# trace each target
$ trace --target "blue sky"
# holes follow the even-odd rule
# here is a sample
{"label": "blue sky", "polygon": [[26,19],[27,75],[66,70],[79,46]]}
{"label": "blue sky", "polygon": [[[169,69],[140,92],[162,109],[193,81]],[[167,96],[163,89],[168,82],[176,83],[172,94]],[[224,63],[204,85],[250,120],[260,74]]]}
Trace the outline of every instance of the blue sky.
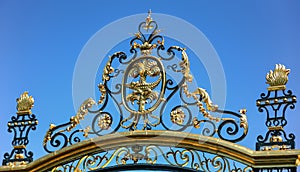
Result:
{"label": "blue sky", "polygon": [[[35,99],[35,106],[33,111],[37,116],[39,123],[37,130],[32,132],[28,149],[33,150],[35,159],[46,154],[41,145],[44,135],[50,123],[60,124],[66,122],[75,113],[72,96],[72,82],[75,65],[81,51],[90,38],[99,30],[114,21],[127,16],[144,13],[151,9],[155,13],[161,13],[181,18],[198,28],[212,44],[218,54],[224,69],[227,86],[226,109],[237,111],[241,108],[246,108],[250,127],[248,136],[241,144],[254,150],[257,135],[265,133],[266,129],[264,125],[265,114],[258,113],[255,103],[261,92],[266,92],[265,76],[269,69],[273,69],[276,63],[281,63],[292,69],[287,86],[296,95],[300,95],[300,63],[299,59],[300,51],[300,5],[299,1],[238,1],[222,2],[200,1],[139,1],[66,1],[62,2],[56,1],[0,1],[0,56],[1,60],[0,67],[1,84],[0,89],[0,132],[0,161],[5,152],[10,152],[12,135],[7,132],[7,123],[16,111],[16,104],[15,99],[26,89]],[[297,102],[295,111],[288,111],[287,116],[288,120],[287,133],[292,132],[296,134],[296,148],[300,143],[300,132],[297,126],[300,121],[298,116],[299,108]]]}

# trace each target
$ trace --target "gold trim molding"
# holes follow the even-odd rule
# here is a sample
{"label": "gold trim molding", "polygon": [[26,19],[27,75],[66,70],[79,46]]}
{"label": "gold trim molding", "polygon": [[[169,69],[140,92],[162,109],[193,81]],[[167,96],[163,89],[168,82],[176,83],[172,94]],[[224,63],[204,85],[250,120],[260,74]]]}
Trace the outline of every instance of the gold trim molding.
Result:
{"label": "gold trim molding", "polygon": [[124,132],[106,135],[96,138],[92,138],[64,148],[49,154],[34,161],[26,165],[13,167],[5,166],[0,167],[0,171],[4,172],[12,170],[16,172],[25,171],[31,172],[36,171],[43,171],[54,167],[60,164],[69,162],[74,159],[79,158],[85,155],[112,149],[115,149],[121,146],[131,146],[136,144],[143,145],[147,145],[152,144],[162,146],[171,146],[194,149],[220,155],[242,163],[249,166],[256,168],[279,167],[296,167],[298,161],[299,163],[300,150],[292,150],[260,151],[254,151],[246,147],[216,138],[183,132],[165,131],[156,130],[150,131],[145,131],[140,130],[136,131]]}
{"label": "gold trim molding", "polygon": [[25,149],[26,147],[26,145],[17,145],[12,147],[14,147],[14,149]]}

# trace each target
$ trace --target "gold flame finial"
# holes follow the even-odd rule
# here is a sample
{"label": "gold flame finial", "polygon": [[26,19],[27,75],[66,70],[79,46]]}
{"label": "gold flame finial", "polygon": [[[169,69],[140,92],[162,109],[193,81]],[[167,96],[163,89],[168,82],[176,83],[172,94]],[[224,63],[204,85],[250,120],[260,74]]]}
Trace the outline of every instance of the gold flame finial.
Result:
{"label": "gold flame finial", "polygon": [[275,90],[284,90],[286,88],[285,86],[288,80],[288,74],[290,73],[290,69],[285,69],[287,68],[283,65],[281,64],[276,64],[274,71],[270,70],[270,71],[266,76],[266,83],[269,84],[268,90],[270,91]]}
{"label": "gold flame finial", "polygon": [[18,110],[17,114],[27,114],[27,113],[31,114],[31,108],[32,108],[34,104],[34,100],[32,96],[29,96],[27,91],[25,91],[25,92],[21,94],[19,98],[17,98],[17,110]]}

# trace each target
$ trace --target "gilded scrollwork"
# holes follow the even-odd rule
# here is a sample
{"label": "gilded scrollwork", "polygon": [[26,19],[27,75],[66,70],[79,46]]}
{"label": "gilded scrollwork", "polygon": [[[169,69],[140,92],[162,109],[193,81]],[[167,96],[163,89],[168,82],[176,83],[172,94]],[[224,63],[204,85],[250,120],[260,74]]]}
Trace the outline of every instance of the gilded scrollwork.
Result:
{"label": "gilded scrollwork", "polygon": [[[95,104],[93,100],[88,100],[89,103],[84,102],[77,114],[71,118],[69,122],[57,126],[51,125],[45,137],[44,142],[45,148],[47,143],[55,147],[63,147],[81,141],[80,137],[75,136],[76,133],[83,133],[84,138],[90,135],[95,135],[99,136],[125,130],[150,130],[154,127],[159,130],[163,129],[168,130],[184,131],[188,128],[197,128],[200,133],[206,136],[212,136],[216,135],[223,139],[234,142],[242,140],[248,132],[248,125],[245,113],[237,113],[229,111],[220,110],[218,106],[214,104],[210,96],[206,90],[197,86],[193,87],[195,84],[191,71],[190,61],[185,48],[178,46],[165,47],[165,41],[163,36],[159,35],[160,31],[157,24],[151,17],[150,11],[146,20],[139,25],[138,31],[130,42],[130,57],[124,52],[116,52],[109,57],[102,71],[101,83],[97,85],[100,93],[98,104],[98,108],[92,111],[91,106]],[[90,125],[84,129],[75,129],[86,114],[91,114],[92,119]],[[68,136],[65,135],[65,131],[69,132],[72,130],[76,130]],[[177,73],[175,79],[169,72]],[[66,141],[55,141],[59,137]],[[231,138],[226,138],[223,134],[227,134]],[[47,152],[52,152],[46,148]],[[168,116],[171,118],[164,118]]]}
{"label": "gilded scrollwork", "polygon": [[[26,150],[29,130],[35,130],[38,122],[31,110],[34,104],[34,99],[25,92],[17,99],[17,116],[7,123],[9,132],[14,132],[13,149],[10,154],[4,153],[3,168],[15,171],[59,171],[63,172],[96,171],[103,169],[107,171],[129,167],[150,167],[156,166],[181,171],[189,170],[196,171],[228,171],[232,172],[269,171],[295,171],[300,162],[299,150],[295,150],[295,137],[293,133],[287,134],[283,128],[287,125],[286,110],[295,108],[296,98],[290,90],[286,90],[286,85],[290,71],[283,64],[276,64],[275,70],[270,70],[266,77],[268,88],[268,94],[262,93],[257,102],[259,112],[267,112],[267,119],[265,123],[268,130],[265,136],[260,135],[257,137],[256,152],[233,143],[243,140],[248,132],[247,109],[241,109],[238,113],[220,109],[212,100],[208,92],[194,83],[190,62],[185,48],[178,46],[171,46],[166,50],[164,38],[160,35],[157,23],[153,20],[149,11],[146,20],[139,25],[138,32],[130,42],[130,52],[132,56],[128,58],[125,52],[117,52],[110,56],[103,69],[101,82],[98,86],[100,93],[98,104],[91,98],[84,101],[79,108],[76,114],[67,122],[59,125],[51,124],[44,138],[43,144],[45,149],[48,153],[55,152],[33,163],[33,153]],[[91,135],[95,135],[100,137],[86,140],[82,143],[71,146],[70,145],[81,142],[82,138],[86,138]],[[84,129],[79,127],[87,117],[89,123]],[[154,128],[161,131],[132,131],[135,130],[150,130]],[[176,77],[170,76],[171,72],[176,73]],[[177,58],[176,54],[180,52],[181,58]],[[267,162],[270,157],[272,162]],[[281,150],[286,154],[280,154]],[[65,148],[56,152],[55,150]],[[157,50],[155,55],[153,50]],[[129,132],[119,132],[124,130]],[[219,138],[210,138],[215,136]],[[260,151],[269,151],[264,153]]]}
{"label": "gilded scrollwork", "polygon": [[114,150],[110,150],[103,152],[84,156],[81,158],[65,164],[63,164],[53,168],[52,171],[73,172],[77,170],[88,171],[100,169],[117,165],[121,165],[136,164],[140,163],[145,165],[162,164],[170,165],[182,170],[185,168],[193,169],[199,171],[223,171],[236,172],[241,171],[248,172],[253,171],[252,167],[248,166],[237,161],[235,161],[220,155],[211,154],[209,153],[187,148],[175,148],[161,146],[151,145],[134,145],[130,147],[120,147]]}
{"label": "gilded scrollwork", "polygon": [[102,77],[102,83],[98,84],[98,88],[101,94],[101,95],[98,101],[98,104],[103,104],[104,101],[106,97],[107,91],[106,87],[105,87],[107,83],[113,77],[111,74],[115,71],[121,72],[119,70],[115,69],[112,67],[112,63],[115,58],[123,59],[127,57],[126,56],[123,52],[117,52],[110,56],[108,61],[107,62],[103,70]]}
{"label": "gilded scrollwork", "polygon": [[[127,55],[123,52],[118,52],[110,56],[103,70],[102,81],[98,86],[101,95],[98,103],[103,104],[97,113],[104,110],[108,102],[108,98],[111,97],[114,103],[118,108],[121,116],[119,126],[125,129],[135,130],[138,129],[138,124],[142,124],[142,130],[147,130],[157,126],[163,122],[162,118],[166,105],[177,91],[182,92],[187,98],[191,98],[196,102],[191,104],[182,100],[186,105],[187,114],[174,112],[170,112],[172,122],[180,126],[180,130],[184,130],[188,127],[193,126],[199,128],[201,123],[209,123],[212,129],[204,129],[203,133],[209,133],[208,136],[218,131],[215,122],[226,121],[222,126],[228,123],[234,123],[238,121],[230,117],[222,118],[211,113],[222,113],[222,110],[218,110],[218,106],[213,103],[209,95],[205,89],[199,87],[192,91],[189,90],[189,84],[193,82],[193,77],[190,71],[190,63],[185,49],[178,46],[171,46],[166,51],[169,57],[163,57],[161,52],[165,50],[164,43],[164,38],[158,34],[160,31],[156,22],[151,17],[150,11],[146,20],[139,25],[138,33],[134,34],[134,38],[130,42],[131,47],[130,52],[134,54],[133,57],[125,62],[123,60],[127,59]],[[168,87],[173,84],[173,79],[166,79],[166,70],[165,72],[163,61],[167,62],[173,60],[176,55],[175,50],[181,52],[181,59],[179,63],[169,66],[174,72],[181,73],[183,78],[174,88]],[[122,84],[117,84],[116,87],[123,91],[112,93],[107,82],[117,77],[113,73],[117,70],[112,65],[113,60],[117,58],[119,59],[120,64],[124,64],[126,69],[122,74]],[[200,119],[193,117],[193,113],[188,110],[190,106],[197,106],[199,112],[203,115],[204,119]],[[246,116],[238,115],[234,115],[243,121],[240,128],[244,128],[244,133],[248,133]],[[121,93],[121,102],[114,96]],[[150,31],[150,35],[144,34],[141,30]],[[157,58],[152,51],[153,49],[157,49]],[[141,53],[140,57],[136,56],[138,48]],[[166,90],[170,90],[169,95],[165,95]],[[157,115],[157,109],[161,113]],[[165,124],[161,125],[167,129]]]}
{"label": "gilded scrollwork", "polygon": [[[210,115],[208,111],[214,111],[218,109],[218,106],[213,104],[213,103],[208,93],[207,93],[205,89],[198,87],[195,91],[191,92],[188,89],[188,85],[185,81],[183,85],[182,85],[184,92],[185,93],[187,97],[192,97],[196,102],[197,100],[197,105],[199,109],[199,110],[204,116],[205,117],[209,118],[209,119],[218,121],[219,119]],[[182,68],[181,72],[182,72],[184,77],[187,82],[192,82],[193,80],[193,78],[191,74],[190,73],[190,63],[188,59],[188,57],[185,51],[185,49],[182,49],[182,60],[180,63],[180,67]],[[207,110],[204,108],[202,103],[203,101],[206,105]],[[202,102],[200,101],[198,96],[196,95],[200,95]]]}
{"label": "gilded scrollwork", "polygon": [[[53,124],[50,124],[50,126],[45,136],[43,141],[44,149],[48,152],[53,152],[47,148],[47,144],[50,140],[50,145],[53,147],[65,147],[69,144],[68,143],[72,144],[72,142],[76,142],[75,143],[80,141],[79,137],[77,137],[73,136],[77,133],[82,132],[84,137],[87,137],[90,129],[90,126],[85,129],[79,129],[72,132],[69,137],[63,132],[71,132],[79,123],[80,125],[80,121],[84,119],[84,118],[88,113],[88,109],[97,103],[91,98],[89,98],[83,102],[79,108],[76,114],[76,115],[71,117],[69,122],[62,124],[57,126]],[[58,140],[59,137],[61,137],[62,141]]]}
{"label": "gilded scrollwork", "polygon": [[66,128],[67,131],[71,131],[74,128],[81,122],[79,121],[84,119],[84,118],[88,113],[88,108],[89,108],[93,107],[91,106],[97,103],[91,98],[90,98],[86,100],[85,100],[80,107],[76,114],[76,115],[71,117],[70,120],[71,125]]}

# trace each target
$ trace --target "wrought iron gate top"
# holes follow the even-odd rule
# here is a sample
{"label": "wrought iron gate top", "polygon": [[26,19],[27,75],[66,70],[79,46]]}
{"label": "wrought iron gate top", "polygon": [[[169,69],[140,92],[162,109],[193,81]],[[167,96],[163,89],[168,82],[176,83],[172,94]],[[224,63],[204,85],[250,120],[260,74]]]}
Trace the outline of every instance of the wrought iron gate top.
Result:
{"label": "wrought iron gate top", "polygon": [[[235,112],[221,109],[214,104],[206,90],[197,86],[191,73],[191,67],[187,50],[179,46],[167,46],[164,37],[160,35],[158,24],[152,19],[150,11],[146,20],[139,24],[137,32],[129,43],[129,53],[117,52],[108,57],[101,76],[102,82],[98,84],[100,95],[98,102],[90,97],[82,103],[76,114],[67,122],[59,125],[51,124],[44,138],[43,145],[45,151],[49,154],[33,162],[33,153],[26,150],[29,130],[35,130],[37,123],[36,116],[30,113],[35,100],[25,92],[18,100],[18,113],[8,124],[9,132],[15,131],[15,136],[12,143],[14,147],[11,153],[6,153],[0,171],[8,171],[12,169],[16,171],[75,171],[79,169],[89,171],[107,167],[118,168],[114,165],[154,164],[158,161],[163,165],[202,171],[221,170],[226,171],[252,171],[276,169],[282,170],[295,171],[299,161],[300,150],[295,150],[295,134],[286,134],[284,128],[287,123],[285,112],[289,108],[294,110],[296,98],[290,90],[286,91],[286,85],[290,70],[279,64],[267,74],[266,81],[270,85],[267,95],[263,93],[257,103],[260,112],[267,112],[266,124],[268,131],[264,137],[260,135],[257,139],[256,151],[235,144],[245,138],[248,132],[248,123],[245,108]],[[82,128],[80,126],[84,120],[88,120],[88,125]],[[171,73],[176,74],[174,78]]]}
{"label": "wrought iron gate top", "polygon": [[[50,140],[50,146],[56,147],[60,146],[64,147],[73,142],[72,136],[77,132],[83,132],[84,136],[95,135],[99,136],[123,131],[146,130],[154,130],[189,131],[193,128],[198,129],[196,133],[208,136],[216,136],[222,139],[234,142],[242,140],[246,135],[248,131],[248,124],[246,116],[246,109],[241,109],[238,113],[220,109],[214,104],[205,89],[198,87],[193,88],[193,77],[190,71],[190,62],[187,54],[185,48],[177,46],[172,46],[166,47],[164,37],[159,35],[160,31],[157,24],[151,17],[151,13],[149,13],[145,21],[139,24],[137,32],[129,43],[130,45],[130,57],[124,52],[117,52],[108,58],[102,74],[102,81],[98,86],[101,95],[98,101],[98,107],[96,101],[90,98],[83,102],[76,115],[72,117],[69,122],[61,125],[57,125],[51,124],[44,141],[46,151],[51,152],[46,145]],[[88,114],[94,114],[93,119],[85,129],[73,131],[69,137],[65,136],[66,143],[57,144],[53,145],[56,136],[65,135],[64,133],[72,131]],[[173,78],[171,73],[175,73],[178,78]],[[93,105],[96,109],[92,110]]]}

